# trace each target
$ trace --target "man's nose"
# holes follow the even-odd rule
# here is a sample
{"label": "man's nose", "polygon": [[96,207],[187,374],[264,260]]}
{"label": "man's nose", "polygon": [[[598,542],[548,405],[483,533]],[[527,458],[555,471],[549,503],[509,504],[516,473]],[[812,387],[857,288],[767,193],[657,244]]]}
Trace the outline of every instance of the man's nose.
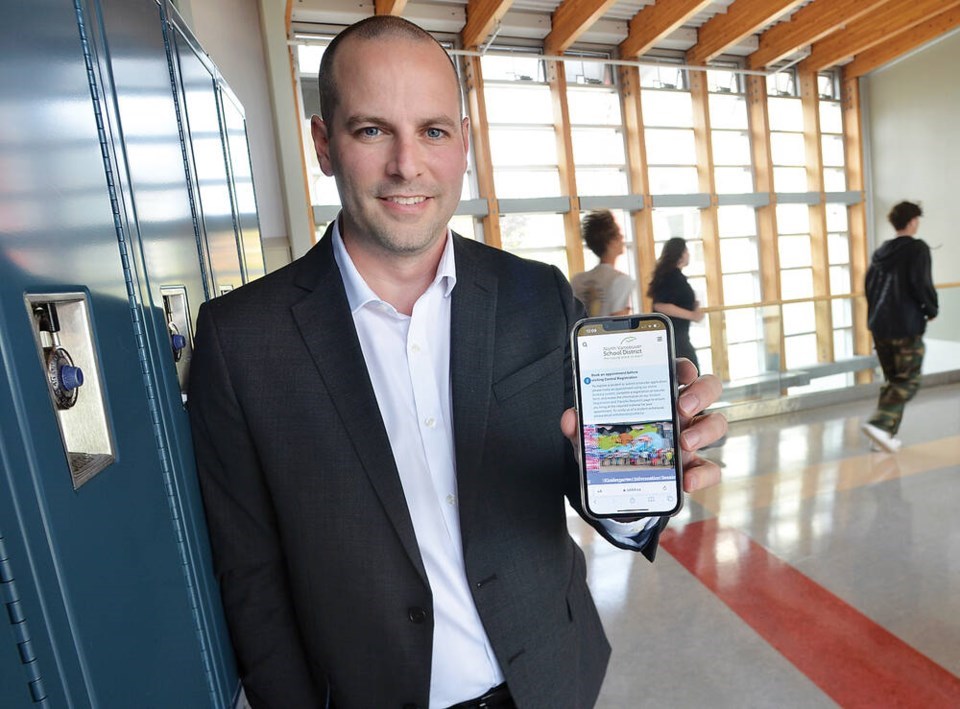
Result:
{"label": "man's nose", "polygon": [[387,167],[388,173],[392,176],[405,180],[411,180],[422,173],[422,149],[415,137],[398,135],[394,140],[392,152]]}

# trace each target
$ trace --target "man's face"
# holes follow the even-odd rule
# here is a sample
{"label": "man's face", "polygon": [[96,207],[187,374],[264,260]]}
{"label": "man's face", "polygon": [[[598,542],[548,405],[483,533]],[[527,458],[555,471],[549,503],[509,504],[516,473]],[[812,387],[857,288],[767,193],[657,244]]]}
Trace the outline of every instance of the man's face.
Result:
{"label": "man's face", "polygon": [[325,174],[335,176],[343,208],[343,233],[345,240],[361,241],[394,255],[413,255],[425,252],[442,238],[460,199],[463,176],[467,166],[468,120],[460,118],[460,97],[455,75],[442,49],[434,44],[402,38],[354,39],[347,40],[339,49],[334,69],[339,99],[329,125],[314,115],[312,129],[320,166]]}

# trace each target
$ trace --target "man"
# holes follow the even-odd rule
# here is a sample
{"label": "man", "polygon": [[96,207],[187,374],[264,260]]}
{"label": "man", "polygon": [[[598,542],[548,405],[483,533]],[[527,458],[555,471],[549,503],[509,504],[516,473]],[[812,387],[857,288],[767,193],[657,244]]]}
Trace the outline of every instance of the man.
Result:
{"label": "man", "polygon": [[906,402],[913,398],[918,389],[924,350],[923,336],[927,322],[938,315],[938,297],[932,281],[930,249],[924,241],[916,238],[922,211],[919,205],[905,201],[894,206],[887,218],[896,231],[895,238],[884,243],[875,252],[867,272],[865,288],[868,304],[868,326],[872,333],[877,354],[886,381],[881,389],[877,410],[861,428],[875,449],[896,453],[902,443],[896,436],[900,426]]}
{"label": "man", "polygon": [[616,261],[626,250],[623,233],[610,210],[597,210],[589,213],[582,219],[581,230],[583,241],[600,259],[600,263],[592,269],[575,275],[571,280],[571,285],[576,296],[586,307],[590,316],[627,315],[632,311],[631,298],[635,283],[630,276],[616,269]]}
{"label": "man", "polygon": [[[584,557],[566,531],[564,495],[579,509],[578,476],[570,438],[574,435],[568,333],[581,312],[560,272],[450,234],[446,226],[458,203],[468,148],[468,121],[461,116],[457,74],[441,46],[418,27],[396,17],[377,16],[346,29],[327,48],[319,74],[323,118],[313,117],[313,131],[320,167],[337,181],[344,210],[312,251],[284,269],[207,304],[200,313],[189,404],[216,569],[246,695],[254,707],[578,707],[594,704],[610,652],[585,581]],[[719,383],[681,362],[686,451],[715,439],[726,429],[723,417],[697,415],[719,395]],[[596,527],[613,543],[653,557],[664,521]],[[689,491],[718,480],[717,467],[688,453],[686,487]]]}

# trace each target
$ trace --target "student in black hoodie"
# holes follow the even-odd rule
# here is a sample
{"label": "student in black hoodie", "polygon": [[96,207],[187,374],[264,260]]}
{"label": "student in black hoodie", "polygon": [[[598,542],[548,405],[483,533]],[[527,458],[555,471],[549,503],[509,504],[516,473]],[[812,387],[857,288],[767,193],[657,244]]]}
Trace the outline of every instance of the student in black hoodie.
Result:
{"label": "student in black hoodie", "polygon": [[896,237],[883,243],[874,254],[866,275],[865,291],[868,303],[868,323],[885,379],[876,411],[862,427],[864,434],[871,439],[874,448],[894,453],[902,444],[896,437],[905,405],[917,393],[924,351],[923,336],[927,322],[938,315],[938,297],[932,281],[930,248],[925,242],[914,237],[917,232],[922,211],[919,205],[905,201],[893,207],[887,218],[896,231]]}

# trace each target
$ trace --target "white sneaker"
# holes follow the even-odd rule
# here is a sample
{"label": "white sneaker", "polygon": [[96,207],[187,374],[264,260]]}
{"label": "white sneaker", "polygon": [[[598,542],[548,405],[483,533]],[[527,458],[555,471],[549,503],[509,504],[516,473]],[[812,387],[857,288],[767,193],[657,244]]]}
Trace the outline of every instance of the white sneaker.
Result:
{"label": "white sneaker", "polygon": [[869,423],[862,423],[861,428],[862,432],[872,441],[871,450],[882,450],[887,452],[894,453],[901,447],[902,443],[901,441],[885,431]]}

